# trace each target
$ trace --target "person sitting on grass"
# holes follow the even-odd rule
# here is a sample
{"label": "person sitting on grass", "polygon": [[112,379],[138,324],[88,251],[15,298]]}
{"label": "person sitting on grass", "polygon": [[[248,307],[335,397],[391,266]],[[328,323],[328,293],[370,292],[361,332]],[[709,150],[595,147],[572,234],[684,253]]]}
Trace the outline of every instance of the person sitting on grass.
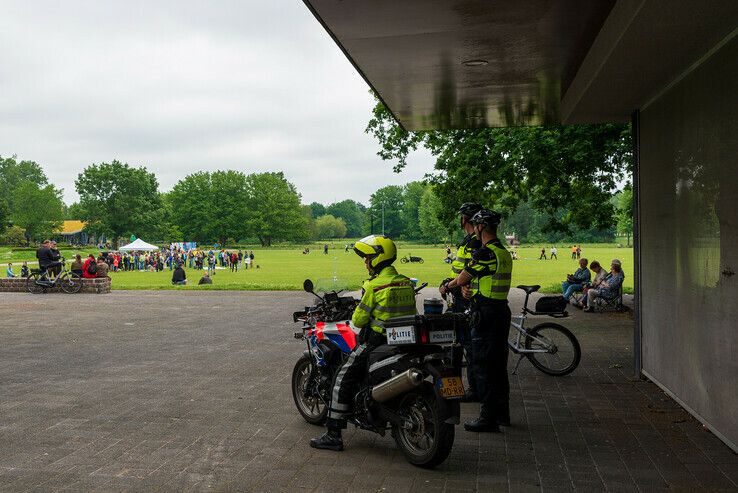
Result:
{"label": "person sitting on grass", "polygon": [[186,285],[187,283],[185,271],[180,263],[178,263],[173,273],[172,278],[172,285]]}
{"label": "person sitting on grass", "polygon": [[621,261],[618,259],[612,259],[610,274],[600,283],[598,287],[592,287],[587,291],[586,302],[587,306],[583,310],[587,312],[594,312],[594,303],[597,298],[609,300],[615,299],[619,295],[624,279],[624,274],[622,271]]}
{"label": "person sitting on grass", "polygon": [[567,274],[567,280],[562,283],[562,291],[564,299],[568,302],[574,293],[582,291],[586,283],[590,282],[591,276],[590,271],[587,267],[589,261],[585,258],[579,259],[579,268],[572,274]]}
{"label": "person sitting on grass", "polygon": [[207,285],[212,285],[213,283],[212,279],[206,271],[201,278],[198,283],[198,285],[204,285],[209,284]]}
{"label": "person sitting on grass", "polygon": [[21,277],[26,278],[29,276],[29,271],[28,266],[26,261],[24,261],[21,268]]}
{"label": "person sitting on grass", "polygon": [[8,266],[6,270],[6,277],[9,278],[14,278],[16,277],[13,271],[12,263],[8,263]]}

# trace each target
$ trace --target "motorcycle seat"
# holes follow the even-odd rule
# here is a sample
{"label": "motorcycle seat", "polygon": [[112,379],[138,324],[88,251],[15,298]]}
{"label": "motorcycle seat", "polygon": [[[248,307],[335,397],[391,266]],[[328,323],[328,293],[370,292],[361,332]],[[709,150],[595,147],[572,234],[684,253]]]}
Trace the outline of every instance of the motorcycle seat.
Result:
{"label": "motorcycle seat", "polygon": [[517,288],[521,289],[527,293],[528,294],[530,294],[539,290],[541,286],[539,285],[518,285]]}
{"label": "motorcycle seat", "polygon": [[370,366],[375,363],[381,360],[394,355],[399,352],[398,346],[381,345],[376,348],[370,353],[368,362]]}

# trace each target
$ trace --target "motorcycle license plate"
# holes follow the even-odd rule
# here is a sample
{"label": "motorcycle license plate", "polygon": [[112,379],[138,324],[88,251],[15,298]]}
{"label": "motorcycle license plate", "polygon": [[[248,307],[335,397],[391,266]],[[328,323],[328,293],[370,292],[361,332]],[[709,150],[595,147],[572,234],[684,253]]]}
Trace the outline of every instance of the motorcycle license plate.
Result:
{"label": "motorcycle license plate", "polygon": [[441,396],[445,398],[449,398],[464,397],[465,392],[461,377],[443,377],[438,380],[437,383]]}
{"label": "motorcycle license plate", "polygon": [[455,330],[438,330],[436,331],[430,331],[429,334],[430,342],[435,344],[442,343],[453,343],[455,339]]}
{"label": "motorcycle license plate", "polygon": [[414,326],[402,326],[400,327],[386,328],[387,345],[391,345],[412,344],[416,343],[416,333]]}

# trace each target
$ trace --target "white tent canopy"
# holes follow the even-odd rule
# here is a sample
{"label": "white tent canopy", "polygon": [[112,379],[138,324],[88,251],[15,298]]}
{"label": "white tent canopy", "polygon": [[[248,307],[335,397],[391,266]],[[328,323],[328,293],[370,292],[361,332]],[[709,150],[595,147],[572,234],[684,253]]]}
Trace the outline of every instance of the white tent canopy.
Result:
{"label": "white tent canopy", "polygon": [[126,245],[119,248],[120,251],[150,251],[159,250],[159,248],[146,242],[139,238],[134,241]]}

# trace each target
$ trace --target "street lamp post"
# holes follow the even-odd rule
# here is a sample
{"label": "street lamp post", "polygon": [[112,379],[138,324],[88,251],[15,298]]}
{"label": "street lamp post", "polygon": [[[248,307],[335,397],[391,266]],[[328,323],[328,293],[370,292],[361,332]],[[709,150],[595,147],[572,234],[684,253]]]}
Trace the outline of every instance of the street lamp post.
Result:
{"label": "street lamp post", "polygon": [[385,233],[385,204],[386,203],[382,202],[382,235],[386,234]]}

